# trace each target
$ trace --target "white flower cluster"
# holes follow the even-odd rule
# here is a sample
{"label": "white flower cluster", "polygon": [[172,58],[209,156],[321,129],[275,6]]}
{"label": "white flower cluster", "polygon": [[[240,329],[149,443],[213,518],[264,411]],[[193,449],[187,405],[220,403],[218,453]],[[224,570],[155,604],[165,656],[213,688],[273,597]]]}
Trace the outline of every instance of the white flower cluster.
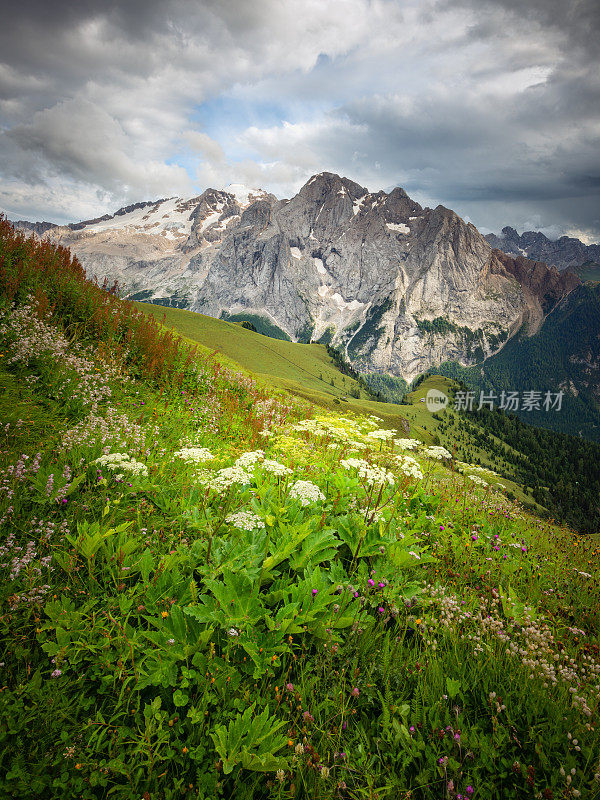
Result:
{"label": "white flower cluster", "polygon": [[394,439],[394,443],[402,450],[413,450],[417,449],[420,445],[420,441],[416,439],[406,438],[399,439]]}
{"label": "white flower cluster", "polygon": [[279,462],[274,460],[266,459],[262,463],[262,468],[266,471],[271,473],[279,477],[287,475],[292,473],[292,470]]}
{"label": "white flower cluster", "polygon": [[94,463],[107,468],[114,472],[121,472],[115,477],[122,478],[122,471],[125,471],[135,476],[139,475],[148,476],[148,471],[146,465],[131,458],[128,454],[120,453],[112,453],[101,456],[92,463]]}
{"label": "white flower cluster", "polygon": [[373,440],[387,441],[393,438],[397,434],[397,430],[377,429],[366,434],[368,439]]}
{"label": "white flower cluster", "polygon": [[302,506],[306,506],[311,503],[325,500],[325,496],[316,485],[311,482],[302,480],[298,480],[290,487],[289,496],[293,499],[298,499]]}
{"label": "white flower cluster", "polygon": [[235,464],[241,467],[246,468],[253,465],[259,461],[263,461],[265,455],[264,451],[259,449],[260,450],[246,452],[236,459]]}
{"label": "white flower cluster", "polygon": [[213,457],[208,449],[199,447],[184,447],[173,454],[175,458],[179,458],[190,464],[199,463],[205,461],[211,460]]}
{"label": "white flower cluster", "polygon": [[451,459],[452,457],[451,453],[448,450],[441,446],[430,446],[422,451],[425,456],[433,459],[440,460]]}
{"label": "white flower cluster", "polygon": [[489,486],[488,482],[483,479],[477,475],[467,475],[468,479],[472,482],[478,485],[485,487]]}
{"label": "white flower cluster", "polygon": [[423,474],[419,462],[411,456],[404,456],[397,456],[396,460],[399,464],[400,469],[404,474],[417,480],[423,480]]}
{"label": "white flower cluster", "polygon": [[256,529],[265,529],[265,522],[257,515],[249,511],[240,511],[228,515],[225,521],[237,528],[248,531]]}
{"label": "white flower cluster", "polygon": [[218,492],[223,492],[227,490],[235,483],[242,484],[246,484],[250,483],[252,479],[248,472],[238,465],[235,465],[218,470],[216,473],[205,471],[201,471],[198,476],[198,482]]}
{"label": "white flower cluster", "polygon": [[394,477],[392,473],[382,468],[372,465],[368,462],[362,459],[354,458],[342,459],[340,463],[346,469],[355,469],[360,477],[364,479],[367,484],[371,485],[387,483],[392,487],[394,484]]}
{"label": "white flower cluster", "polygon": [[235,465],[241,468],[248,469],[260,462],[263,469],[277,476],[284,476],[292,473],[292,470],[288,468],[284,465],[277,461],[269,459],[265,459],[265,455],[264,451],[259,449],[255,451],[251,451],[244,453],[235,461]]}

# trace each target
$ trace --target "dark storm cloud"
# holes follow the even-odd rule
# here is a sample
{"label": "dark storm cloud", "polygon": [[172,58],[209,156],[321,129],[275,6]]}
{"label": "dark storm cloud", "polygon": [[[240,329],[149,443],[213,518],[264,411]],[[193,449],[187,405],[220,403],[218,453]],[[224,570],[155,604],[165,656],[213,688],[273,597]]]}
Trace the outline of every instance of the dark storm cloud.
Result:
{"label": "dark storm cloud", "polygon": [[[563,230],[581,228],[600,236],[598,156],[600,150],[599,3],[590,1],[534,0],[524,3],[513,0],[214,0],[26,1],[3,5],[5,24],[0,24],[0,205],[16,216],[40,214],[68,219],[94,216],[123,202],[194,191],[216,183],[247,181],[289,196],[313,172],[332,168],[374,189],[399,184],[430,205],[441,201],[484,227],[539,225]],[[227,115],[219,119],[219,103],[201,104],[227,96]],[[260,109],[269,107],[269,122],[261,121]]]}

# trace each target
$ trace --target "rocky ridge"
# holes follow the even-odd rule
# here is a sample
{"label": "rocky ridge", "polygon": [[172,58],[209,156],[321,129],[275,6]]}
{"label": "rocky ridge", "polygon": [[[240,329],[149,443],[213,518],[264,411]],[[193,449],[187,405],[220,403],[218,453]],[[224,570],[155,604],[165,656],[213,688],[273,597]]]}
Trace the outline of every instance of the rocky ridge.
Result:
{"label": "rocky ridge", "polygon": [[464,364],[477,363],[498,350],[518,331],[536,332],[546,315],[580,280],[520,256],[515,258],[494,249],[478,230],[446,207],[423,208],[399,188],[372,193],[351,180],[328,172],[313,176],[292,199],[280,200],[262,191],[233,186],[225,190],[209,189],[193,199],[173,198],[126,207],[114,215],[75,225],[52,228],[41,234],[73,249],[91,277],[118,281],[132,298],[175,305],[218,317],[228,314],[265,317],[296,341],[322,340],[343,349],[349,361],[362,372],[388,372],[410,380],[433,365],[452,359]]}
{"label": "rocky ridge", "polygon": [[512,227],[507,226],[502,229],[501,235],[487,234],[485,238],[492,246],[510,255],[521,256],[544,262],[557,267],[561,271],[570,268],[574,268],[587,264],[600,264],[600,244],[586,245],[578,239],[573,237],[563,236],[556,240],[551,240],[542,233],[533,231],[526,231],[521,235]]}

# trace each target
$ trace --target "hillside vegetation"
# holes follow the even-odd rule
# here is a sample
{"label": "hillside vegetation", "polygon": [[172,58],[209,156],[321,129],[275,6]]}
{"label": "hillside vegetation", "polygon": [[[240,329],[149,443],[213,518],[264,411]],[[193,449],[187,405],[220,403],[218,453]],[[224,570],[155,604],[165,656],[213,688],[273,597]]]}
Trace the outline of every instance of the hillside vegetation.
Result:
{"label": "hillside vegetation", "polygon": [[0,796],[10,798],[161,800],[176,798],[436,799],[597,798],[600,787],[598,712],[600,689],[598,536],[584,537],[528,514],[505,494],[494,471],[451,459],[445,449],[396,432],[374,415],[334,412],[272,388],[191,346],[113,294],[89,283],[68,252],[24,239],[0,220],[0,377],[2,392],[0,531]]}

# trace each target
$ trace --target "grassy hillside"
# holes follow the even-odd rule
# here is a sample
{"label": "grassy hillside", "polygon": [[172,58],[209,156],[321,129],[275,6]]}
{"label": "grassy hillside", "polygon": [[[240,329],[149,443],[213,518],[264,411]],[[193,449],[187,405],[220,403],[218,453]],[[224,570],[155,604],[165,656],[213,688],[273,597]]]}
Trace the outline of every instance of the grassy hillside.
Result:
{"label": "grassy hillside", "polygon": [[597,798],[599,786],[600,536],[583,537],[529,514],[499,487],[496,476],[471,464],[454,465],[444,450],[404,439],[369,416],[329,412],[260,382],[187,345],[86,280],[66,252],[20,238],[0,220],[0,410],[5,415],[0,430],[0,797],[54,800],[217,798],[240,800],[387,800]]}
{"label": "grassy hillside", "polygon": [[512,496],[541,513],[558,518],[585,532],[596,531],[600,526],[600,508],[596,500],[600,486],[600,474],[593,465],[600,462],[600,448],[594,444],[585,445],[563,436],[541,432],[530,426],[518,425],[505,417],[501,426],[493,415],[456,413],[451,407],[433,415],[424,401],[430,389],[441,391],[451,398],[460,386],[456,381],[440,375],[428,375],[414,391],[405,396],[402,404],[384,403],[341,394],[340,385],[348,393],[364,393],[353,379],[340,373],[322,345],[309,345],[276,341],[220,320],[170,308],[165,318],[155,307],[141,306],[142,310],[150,309],[154,318],[163,319],[191,341],[227,354],[229,365],[242,364],[250,373],[260,376],[269,386],[279,386],[324,408],[375,415],[383,426],[400,430],[408,423],[410,435],[425,443],[442,445],[459,460],[476,464],[492,470]]}

